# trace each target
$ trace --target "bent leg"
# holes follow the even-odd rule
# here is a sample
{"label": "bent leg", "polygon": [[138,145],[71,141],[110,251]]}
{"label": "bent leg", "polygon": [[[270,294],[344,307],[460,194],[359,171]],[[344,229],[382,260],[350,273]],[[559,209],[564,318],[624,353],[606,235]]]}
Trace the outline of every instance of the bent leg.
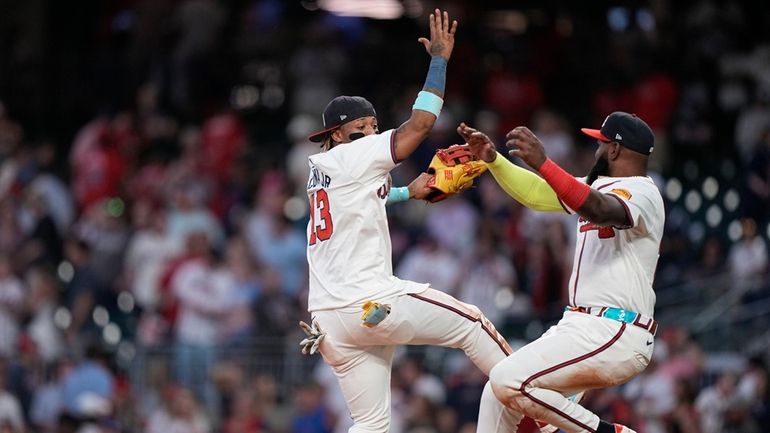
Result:
{"label": "bent leg", "polygon": [[512,350],[503,336],[498,333],[493,325],[476,306],[464,303],[445,293],[431,288],[424,292],[401,297],[399,307],[409,310],[408,319],[413,329],[412,336],[402,343],[414,345],[432,345],[462,349],[476,366],[487,375],[496,364],[511,354]]}
{"label": "bent leg", "polygon": [[[493,366],[507,357],[512,351],[505,339],[497,332],[494,326],[477,307],[461,302],[449,295],[433,289],[429,289],[422,293],[403,297],[397,306],[408,311],[408,322],[412,332],[401,334],[410,337],[403,343],[417,345],[432,345],[462,349],[477,367],[488,376]],[[505,407],[495,396],[488,382],[481,397],[477,427],[478,433],[513,433],[523,417],[517,412]]]}
{"label": "bent leg", "polygon": [[629,329],[627,325],[583,314],[584,318],[563,319],[556,328],[539,339],[525,346],[493,368],[490,379],[494,393],[505,405],[533,418],[546,421],[569,433],[595,432],[599,422],[599,417],[566,397],[587,389],[608,387],[625,382],[645,368],[646,364],[639,359],[635,350],[644,336],[636,329]]}

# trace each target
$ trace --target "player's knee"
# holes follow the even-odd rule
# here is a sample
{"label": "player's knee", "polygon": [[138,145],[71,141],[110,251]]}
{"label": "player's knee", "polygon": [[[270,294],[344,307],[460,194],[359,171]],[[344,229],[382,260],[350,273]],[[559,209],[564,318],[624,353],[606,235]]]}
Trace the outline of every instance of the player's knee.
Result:
{"label": "player's knee", "polygon": [[494,367],[490,372],[489,379],[494,395],[506,406],[518,411],[522,411],[521,403],[525,403],[526,398],[522,394],[521,389],[522,381],[517,379],[515,373],[504,367],[505,362],[501,362]]}

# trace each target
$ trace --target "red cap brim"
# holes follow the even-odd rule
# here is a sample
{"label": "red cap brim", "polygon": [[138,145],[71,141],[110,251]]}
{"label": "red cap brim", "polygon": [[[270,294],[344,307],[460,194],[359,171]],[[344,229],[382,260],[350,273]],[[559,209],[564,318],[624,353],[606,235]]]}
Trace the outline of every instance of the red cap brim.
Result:
{"label": "red cap brim", "polygon": [[581,127],[581,132],[591,137],[601,141],[605,141],[607,142],[612,141],[601,133],[601,131],[596,129],[582,128]]}
{"label": "red cap brim", "polygon": [[309,141],[314,142],[321,142],[327,133],[339,128],[340,124],[336,126],[332,127],[316,132],[312,134],[308,137]]}

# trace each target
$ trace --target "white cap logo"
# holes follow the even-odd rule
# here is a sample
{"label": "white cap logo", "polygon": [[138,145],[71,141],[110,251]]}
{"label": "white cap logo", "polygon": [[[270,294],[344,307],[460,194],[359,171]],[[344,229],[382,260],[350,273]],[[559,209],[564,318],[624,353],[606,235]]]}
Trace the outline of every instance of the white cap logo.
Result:
{"label": "white cap logo", "polygon": [[622,136],[618,133],[616,133],[615,138],[617,140],[622,140]]}
{"label": "white cap logo", "polygon": [[347,117],[347,115],[340,115],[340,120],[342,121],[346,119]]}

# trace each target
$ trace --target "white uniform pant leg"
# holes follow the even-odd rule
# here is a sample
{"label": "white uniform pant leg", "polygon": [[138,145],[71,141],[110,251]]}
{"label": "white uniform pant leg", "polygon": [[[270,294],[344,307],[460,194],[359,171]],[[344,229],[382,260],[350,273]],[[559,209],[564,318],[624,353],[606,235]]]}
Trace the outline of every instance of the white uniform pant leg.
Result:
{"label": "white uniform pant leg", "polygon": [[356,324],[354,315],[338,313],[333,311],[317,312],[315,317],[321,327],[328,334],[321,346],[320,351],[325,360],[333,369],[337,378],[354,424],[349,430],[350,433],[386,433],[390,431],[391,409],[391,371],[395,346],[374,345],[370,346],[358,346],[347,331],[352,326],[360,326],[360,319]]}
{"label": "white uniform pant leg", "polygon": [[[423,345],[432,345],[462,349],[480,370],[489,375],[492,367],[507,357],[512,351],[506,341],[496,330],[494,326],[476,306],[464,303],[445,293],[434,289],[429,289],[424,292],[400,297],[393,305],[393,321],[385,324],[384,331],[389,332],[400,344]],[[523,416],[519,413],[503,405],[496,397],[487,382],[481,397],[477,427],[477,433],[514,433]]]}
{"label": "white uniform pant leg", "polygon": [[493,368],[490,378],[496,396],[509,407],[533,418],[543,420],[569,433],[595,432],[599,422],[599,417],[566,397],[589,389],[609,387],[626,382],[646,368],[652,353],[652,335],[639,327],[581,313],[566,313],[563,319],[540,338],[520,349]]}

